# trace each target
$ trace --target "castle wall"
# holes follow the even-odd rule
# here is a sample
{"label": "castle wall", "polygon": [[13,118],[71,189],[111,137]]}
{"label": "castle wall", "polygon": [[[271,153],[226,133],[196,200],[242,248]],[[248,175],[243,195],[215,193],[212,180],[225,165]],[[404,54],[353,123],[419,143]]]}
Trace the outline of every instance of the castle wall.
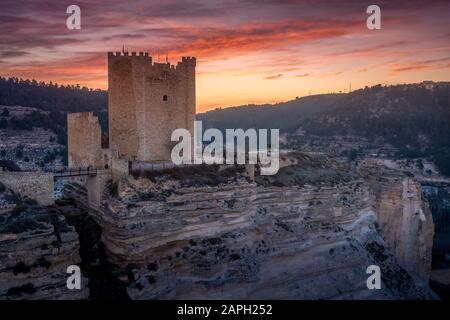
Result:
{"label": "castle wall", "polygon": [[136,110],[137,101],[134,88],[134,78],[132,73],[133,67],[133,61],[126,59],[111,59],[109,56],[108,63],[108,101],[109,133],[109,137],[110,141],[109,145],[112,150],[117,150],[120,156],[136,156],[138,148]]}
{"label": "castle wall", "polygon": [[[195,74],[196,58],[182,58],[181,63],[178,63],[177,69],[181,78],[182,76],[185,80],[181,89],[181,94],[184,100],[182,101],[181,106],[186,104],[186,108],[185,112],[179,112],[180,117],[177,120],[177,125],[185,124],[190,133],[192,138],[194,137],[194,126],[196,110],[196,87]],[[178,112],[181,110],[177,110]]]}
{"label": "castle wall", "polygon": [[91,112],[86,112],[84,113],[73,113],[67,115],[68,139],[68,158],[69,168],[86,167],[91,166],[99,168],[104,167],[105,155],[101,148],[101,128],[97,117]]}
{"label": "castle wall", "polygon": [[52,205],[54,202],[54,182],[52,173],[42,172],[16,172],[0,171],[0,182],[8,188],[21,195],[21,196],[36,200],[40,205]]}
{"label": "castle wall", "polygon": [[91,177],[87,177],[86,182],[86,186],[88,197],[88,203],[90,208],[97,209],[100,207],[103,196],[105,190],[105,186],[108,180],[112,179],[111,170],[105,170],[100,172],[95,176]]}
{"label": "castle wall", "polygon": [[132,54],[108,53],[108,60],[110,149],[117,150],[119,156],[134,160],[147,161],[165,161],[170,160],[171,149],[174,144],[170,139],[173,129],[182,128],[190,130],[193,136],[195,113],[195,58],[183,58],[176,67],[169,64],[153,63],[147,53]]}
{"label": "castle wall", "polygon": [[124,159],[114,158],[112,158],[111,165],[111,169],[113,177],[118,178],[122,176],[130,174],[129,173],[129,165],[128,160]]}

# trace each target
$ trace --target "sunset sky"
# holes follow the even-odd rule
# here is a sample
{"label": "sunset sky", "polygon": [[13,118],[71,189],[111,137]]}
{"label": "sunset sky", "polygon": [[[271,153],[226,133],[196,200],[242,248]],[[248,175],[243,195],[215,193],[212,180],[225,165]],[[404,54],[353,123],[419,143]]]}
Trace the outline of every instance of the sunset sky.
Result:
{"label": "sunset sky", "polygon": [[[0,76],[13,76],[67,84],[78,84],[94,88],[107,89],[107,51],[120,51],[123,45],[131,51],[148,51],[156,60],[164,61],[167,53],[171,63],[176,63],[181,56],[197,56],[197,112],[222,107],[251,103],[274,103],[310,94],[348,91],[350,81],[353,89],[369,85],[420,82],[424,80],[450,81],[450,1],[415,0],[393,1],[374,1],[268,0],[218,1],[214,0],[104,1],[70,1],[0,0]],[[382,30],[368,30],[366,26],[366,9],[371,3],[381,6]],[[81,30],[67,30],[66,25],[66,7],[74,3],[81,7]]]}

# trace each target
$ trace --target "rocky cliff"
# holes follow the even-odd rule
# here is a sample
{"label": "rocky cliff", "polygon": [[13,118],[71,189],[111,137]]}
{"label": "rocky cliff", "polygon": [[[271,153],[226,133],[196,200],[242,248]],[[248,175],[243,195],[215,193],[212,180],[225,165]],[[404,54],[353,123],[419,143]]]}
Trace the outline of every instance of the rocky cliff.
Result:
{"label": "rocky cliff", "polygon": [[433,218],[427,202],[422,198],[421,185],[405,173],[377,166],[364,168],[362,173],[371,186],[375,198],[374,208],[378,216],[377,225],[380,233],[386,241],[390,250],[399,262],[418,283],[422,282],[427,286],[431,270],[431,255],[434,232]]}
{"label": "rocky cliff", "polygon": [[[196,298],[217,299],[264,299],[431,298],[435,297],[423,283],[428,276],[430,247],[429,224],[422,221],[422,216],[429,217],[418,193],[414,193],[414,183],[407,180],[388,180],[386,185],[374,182],[363,175],[326,158],[295,154],[289,166],[282,168],[276,176],[261,176],[250,182],[244,170],[234,167],[203,166],[146,173],[142,172],[109,184],[100,210],[93,213],[103,229],[103,241],[110,259],[127,272],[128,294],[132,299],[192,299]],[[367,290],[367,266],[377,264],[382,272],[382,290]],[[390,194],[392,198],[393,210],[382,203]],[[414,218],[419,207],[419,222]],[[390,234],[390,227],[400,229]]]}
{"label": "rocky cliff", "polygon": [[0,202],[2,206],[0,213],[0,300],[11,299],[81,299],[88,298],[87,279],[82,277],[82,290],[69,290],[65,284],[69,276],[66,272],[69,265],[78,265],[80,261],[78,235],[73,227],[67,224],[63,215],[56,209],[34,205],[30,203],[24,203],[18,195],[6,188],[0,188]]}

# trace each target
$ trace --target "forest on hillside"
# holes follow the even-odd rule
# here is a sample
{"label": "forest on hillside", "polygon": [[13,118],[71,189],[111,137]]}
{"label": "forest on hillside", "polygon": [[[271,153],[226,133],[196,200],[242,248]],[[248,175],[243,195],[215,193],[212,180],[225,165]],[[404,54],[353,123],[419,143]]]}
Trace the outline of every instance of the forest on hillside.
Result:
{"label": "forest on hillside", "polygon": [[8,78],[0,77],[0,105],[32,107],[46,111],[63,112],[72,112],[99,111],[107,109],[108,100],[107,91],[101,90],[95,90],[77,85],[60,85],[51,82],[47,83],[34,80],[24,79],[13,77]]}

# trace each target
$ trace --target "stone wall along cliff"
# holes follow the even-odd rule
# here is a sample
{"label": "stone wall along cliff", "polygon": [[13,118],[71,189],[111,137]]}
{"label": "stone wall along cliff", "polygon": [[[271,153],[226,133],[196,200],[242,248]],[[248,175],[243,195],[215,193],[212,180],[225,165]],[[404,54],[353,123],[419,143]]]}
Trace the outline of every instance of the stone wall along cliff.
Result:
{"label": "stone wall along cliff", "polygon": [[67,224],[62,214],[58,210],[34,206],[26,208],[19,208],[0,214],[0,300],[19,299],[44,299],[48,300],[85,299],[89,297],[88,280],[83,276],[81,280],[81,290],[68,290],[66,283],[69,276],[66,272],[68,266],[80,264],[78,236],[73,227]]}

